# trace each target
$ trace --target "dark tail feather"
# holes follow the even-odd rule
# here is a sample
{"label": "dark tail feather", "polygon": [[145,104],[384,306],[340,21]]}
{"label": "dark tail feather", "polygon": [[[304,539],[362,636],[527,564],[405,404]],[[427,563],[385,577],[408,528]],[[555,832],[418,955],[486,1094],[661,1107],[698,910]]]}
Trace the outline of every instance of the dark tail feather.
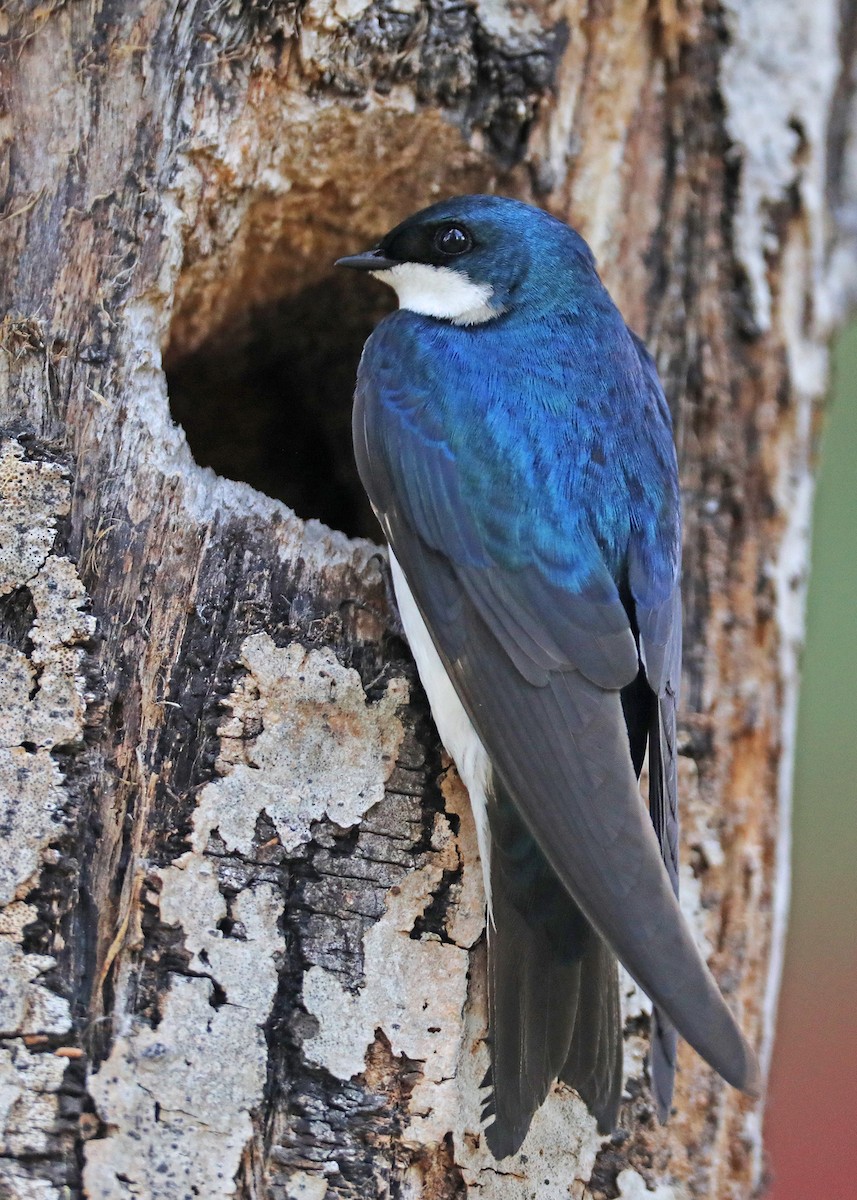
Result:
{"label": "dark tail feather", "polygon": [[606,1134],[616,1129],[623,1082],[623,1044],[617,960],[601,938],[593,932],[591,941],[581,962],[581,984],[576,1021],[570,1051],[558,1077],[577,1091],[597,1120],[599,1133]]}
{"label": "dark tail feather", "polygon": [[[652,704],[649,737],[649,791],[650,813],[674,894],[679,895],[677,785],[675,743],[675,700],[670,694]],[[653,1010],[650,1062],[651,1087],[660,1122],[666,1123],[672,1106],[677,1052],[677,1032],[665,1014],[656,1005]]]}
{"label": "dark tail feather", "polygon": [[579,989],[580,963],[562,963],[554,955],[542,929],[523,918],[494,877],[492,883],[494,927],[489,928],[488,963],[491,1068],[490,1079],[491,1092],[483,1115],[495,1117],[486,1131],[487,1145],[498,1160],[516,1152],[526,1136],[533,1114],[543,1102],[566,1057],[572,1039]]}
{"label": "dark tail feather", "polygon": [[613,1128],[621,1089],[621,1032],[616,961],[557,879],[507,798],[497,789],[489,804],[492,845],[491,877],[493,920],[488,939],[490,1071],[486,1081],[493,1088],[483,1115],[495,1117],[486,1131],[487,1144],[496,1158],[503,1158],[519,1150],[535,1113],[558,1076],[576,1089],[599,1121],[599,1128]]}
{"label": "dark tail feather", "polygon": [[675,1072],[676,1068],[677,1034],[674,1027],[656,1006],[653,1013],[650,1060],[651,1087],[660,1122],[664,1123],[668,1120],[672,1106]]}

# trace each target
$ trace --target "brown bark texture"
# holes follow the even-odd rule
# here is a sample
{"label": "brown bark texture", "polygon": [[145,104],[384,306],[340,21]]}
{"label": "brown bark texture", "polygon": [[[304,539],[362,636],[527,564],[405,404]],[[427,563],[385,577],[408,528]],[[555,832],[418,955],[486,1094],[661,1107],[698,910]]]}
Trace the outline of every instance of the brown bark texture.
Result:
{"label": "brown bark texture", "polygon": [[676,420],[685,504],[686,656],[680,731],[683,903],[724,992],[768,1064],[787,904],[789,787],[817,405],[826,385],[828,334],[849,300],[857,237],[852,77],[857,6],[844,0],[348,0],[14,0],[1,6],[0,239],[3,290],[0,377],[0,1195],[16,1200],[377,1197],[714,1198],[750,1197],[763,1189],[762,1106],[734,1093],[683,1046],[673,1120],[662,1129],[653,1115],[644,1069],[649,1014],[645,1000],[626,980],[626,1095],[620,1133],[603,1140],[575,1094],[555,1088],[518,1156],[494,1163],[479,1136],[480,1081],[485,1069],[484,900],[467,797],[442,754],[389,598],[384,555],[354,476],[349,439],[350,392],[361,344],[389,302],[371,282],[334,278],[333,258],[365,247],[404,215],[442,195],[491,189],[538,203],[574,223],[594,247],[606,285],[656,354]]}

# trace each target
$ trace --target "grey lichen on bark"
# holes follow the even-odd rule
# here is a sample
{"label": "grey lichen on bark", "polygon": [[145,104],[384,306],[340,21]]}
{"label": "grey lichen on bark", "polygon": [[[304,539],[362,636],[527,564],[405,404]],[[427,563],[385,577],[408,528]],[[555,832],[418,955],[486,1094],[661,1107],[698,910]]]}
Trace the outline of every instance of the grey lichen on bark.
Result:
{"label": "grey lichen on bark", "polygon": [[63,1111],[72,1084],[65,1074],[77,1056],[70,1006],[57,977],[57,958],[32,946],[32,932],[40,917],[39,908],[28,900],[42,874],[60,866],[68,833],[62,759],[82,742],[86,702],[85,659],[95,620],[82,611],[85,594],[73,562],[53,552],[58,522],[69,514],[70,484],[62,464],[48,458],[28,456],[23,445],[13,437],[0,446],[0,666],[3,680],[3,704],[0,713],[0,796],[2,800],[3,859],[0,863],[0,1017],[0,1119],[3,1128],[0,1185],[12,1195],[27,1195],[26,1171],[17,1169],[16,1161],[47,1153],[72,1153],[75,1130]]}
{"label": "grey lichen on bark", "polygon": [[[645,1082],[646,1000],[627,984],[627,1095],[620,1136],[601,1140],[579,1099],[559,1088],[538,1115],[521,1155],[494,1164],[480,1139],[479,1082],[486,1066],[482,888],[467,798],[440,750],[388,597],[379,548],[320,526],[306,498],[342,487],[341,512],[355,501],[347,461],[347,391],[360,343],[381,308],[330,280],[333,258],[370,242],[404,214],[443,193],[495,189],[543,204],[582,230],[628,320],[654,346],[676,418],[686,509],[686,667],[681,735],[684,904],[723,988],[754,1041],[770,1055],[787,898],[788,800],[810,503],[813,434],[831,330],[853,296],[857,194],[853,101],[854,6],[823,2],[508,2],[313,0],[308,3],[80,3],[4,6],[2,151],[3,352],[0,356],[0,662],[0,800],[5,846],[0,867],[2,1193],[14,1197],[292,1197],[422,1195],[720,1198],[752,1196],[762,1183],[761,1113],[683,1049],[674,1120],[657,1126]],[[277,500],[198,466],[171,414],[164,361],[197,454],[239,459],[266,428],[256,360],[280,340],[291,345],[299,386],[284,385],[281,462],[266,489],[306,503],[300,518]],[[331,457],[306,464],[302,448],[324,441]]]}

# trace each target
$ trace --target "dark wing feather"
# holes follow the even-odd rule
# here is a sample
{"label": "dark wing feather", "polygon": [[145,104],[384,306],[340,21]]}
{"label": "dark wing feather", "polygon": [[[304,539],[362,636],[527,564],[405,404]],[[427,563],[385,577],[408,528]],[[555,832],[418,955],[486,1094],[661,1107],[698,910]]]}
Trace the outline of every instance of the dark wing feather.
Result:
{"label": "dark wing feather", "polygon": [[460,566],[456,573],[471,599],[500,637],[519,669],[532,684],[545,685],[550,671],[574,666],[602,687],[619,687],[635,677],[638,667],[638,652],[616,586],[606,572],[592,580],[585,594],[575,595],[554,584],[534,567],[513,573],[495,566],[483,567]]}
{"label": "dark wing feather", "polygon": [[[682,643],[682,620],[679,566],[681,533],[676,504],[674,521],[666,521],[658,531],[659,539],[653,546],[641,537],[632,538],[629,548],[628,579],[639,636],[641,657],[654,702],[649,706],[649,804],[651,817],[675,896],[679,895],[679,833],[676,755],[676,713],[680,682]],[[661,1121],[666,1120],[672,1103],[677,1049],[676,1031],[666,1015],[656,1006],[654,1010],[650,1067],[653,1092]],[[648,392],[666,424],[669,420],[668,407],[653,359],[638,338],[634,338]]]}
{"label": "dark wing feather", "polygon": [[[651,724],[649,736],[649,803],[651,819],[659,842],[663,858],[676,898],[679,894],[677,785],[675,735],[676,731],[676,702],[674,693],[666,689],[663,695],[655,698],[651,708]],[[666,1121],[672,1102],[677,1050],[676,1032],[664,1011],[654,1006],[650,1069],[653,1093],[661,1121]]]}

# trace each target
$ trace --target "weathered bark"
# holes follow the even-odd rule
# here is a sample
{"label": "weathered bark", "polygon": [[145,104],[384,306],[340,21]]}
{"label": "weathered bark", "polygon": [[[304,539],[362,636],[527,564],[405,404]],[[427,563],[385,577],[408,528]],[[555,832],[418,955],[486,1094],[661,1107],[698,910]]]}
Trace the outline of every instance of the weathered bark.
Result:
{"label": "weathered bark", "polygon": [[[2,237],[4,299],[0,479],[0,800],[5,845],[0,870],[2,1194],[17,1198],[422,1196],[449,1197],[477,1185],[483,1197],[749,1197],[762,1185],[761,1108],[727,1088],[684,1047],[673,1122],[657,1126],[645,1085],[646,1004],[629,984],[624,1134],[604,1141],[575,1096],[560,1088],[539,1114],[521,1156],[496,1165],[480,1142],[478,1081],[485,1070],[481,886],[467,798],[445,765],[388,599],[378,548],[297,518],[281,502],[374,537],[352,473],[347,426],[355,359],[384,299],[331,276],[331,263],[439,194],[493,188],[547,205],[586,235],[628,320],[654,346],[676,417],[686,504],[686,665],[682,716],[683,900],[721,984],[767,1063],[772,1038],[788,886],[789,774],[807,551],[814,407],[826,388],[826,337],[845,300],[857,235],[851,72],[856,5],[825,0],[592,0],[505,6],[503,0],[314,0],[304,3],[63,0],[3,6]],[[198,458],[259,485],[268,495],[195,466],[170,399]]]}

